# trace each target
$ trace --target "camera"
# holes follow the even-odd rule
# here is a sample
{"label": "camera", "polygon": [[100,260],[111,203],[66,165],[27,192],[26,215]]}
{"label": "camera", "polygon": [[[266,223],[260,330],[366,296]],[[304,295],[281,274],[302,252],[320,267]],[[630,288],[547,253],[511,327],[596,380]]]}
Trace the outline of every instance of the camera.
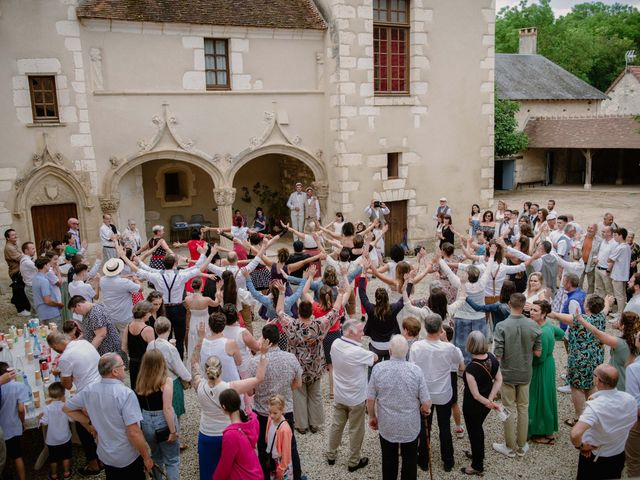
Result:
{"label": "camera", "polygon": [[379,201],[374,201],[374,208],[379,208],[381,206],[381,202]]}

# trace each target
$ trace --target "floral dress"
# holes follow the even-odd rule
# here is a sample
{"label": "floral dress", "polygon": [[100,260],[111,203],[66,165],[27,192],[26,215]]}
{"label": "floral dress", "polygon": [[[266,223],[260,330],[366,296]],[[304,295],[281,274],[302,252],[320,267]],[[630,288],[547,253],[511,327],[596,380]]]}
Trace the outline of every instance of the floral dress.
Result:
{"label": "floral dress", "polygon": [[313,318],[304,322],[297,320],[285,315],[285,322],[281,322],[284,332],[288,339],[288,351],[295,355],[303,369],[302,381],[307,384],[316,382],[322,378],[323,373],[325,366],[325,359],[323,349],[323,340],[329,329],[338,318],[339,312],[332,310],[322,318]]}
{"label": "floral dress", "polygon": [[[584,326],[576,322],[569,328],[568,341],[568,377],[569,383],[572,387],[585,390],[593,389],[593,373],[596,367],[604,362],[604,350],[603,346],[598,339],[587,330]],[[604,332],[606,324],[604,313],[599,313],[594,315],[582,315],[586,320],[600,330]]]}

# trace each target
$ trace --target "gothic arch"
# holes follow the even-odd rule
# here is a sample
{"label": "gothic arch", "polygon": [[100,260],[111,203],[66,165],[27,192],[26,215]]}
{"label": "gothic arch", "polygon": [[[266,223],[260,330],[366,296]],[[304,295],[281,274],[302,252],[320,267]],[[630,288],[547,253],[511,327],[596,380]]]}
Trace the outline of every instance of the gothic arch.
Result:
{"label": "gothic arch", "polygon": [[[79,180],[75,173],[60,164],[54,163],[47,163],[48,152],[45,147],[44,163],[16,181],[16,198],[13,210],[13,215],[21,219],[27,232],[27,238],[35,238],[31,210],[33,206],[67,203],[74,203],[78,206],[77,211],[82,238],[87,238],[87,216],[94,205],[88,189],[88,175]],[[56,156],[57,160],[61,161],[61,157]]]}
{"label": "gothic arch", "polygon": [[103,187],[103,197],[101,197],[101,203],[105,204],[109,201],[117,201],[119,198],[119,185],[122,178],[132,169],[147,162],[155,160],[167,160],[182,161],[197,166],[209,174],[215,186],[221,186],[224,182],[224,178],[221,172],[211,161],[204,157],[196,154],[180,150],[172,150],[161,150],[134,155],[121,163],[113,159],[111,162],[112,169],[105,176]]}
{"label": "gothic arch", "polygon": [[227,175],[227,181],[229,185],[233,184],[234,177],[243,166],[255,159],[268,154],[277,154],[286,155],[300,161],[309,167],[313,173],[316,182],[327,182],[327,174],[324,164],[313,155],[307,151],[297,146],[284,144],[268,144],[255,149],[248,149],[238,155],[236,160]]}

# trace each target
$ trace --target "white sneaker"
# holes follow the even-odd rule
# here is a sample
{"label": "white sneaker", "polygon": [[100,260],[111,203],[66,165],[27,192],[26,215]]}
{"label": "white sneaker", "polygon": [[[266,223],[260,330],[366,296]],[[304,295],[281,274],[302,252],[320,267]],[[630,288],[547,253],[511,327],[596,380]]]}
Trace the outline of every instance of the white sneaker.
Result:
{"label": "white sneaker", "polygon": [[506,444],[498,443],[493,443],[492,446],[494,450],[503,455],[509,458],[513,458],[516,456],[515,452],[507,447]]}
{"label": "white sneaker", "polygon": [[464,438],[465,429],[464,428],[461,424],[460,426],[455,426],[454,431],[456,435],[456,437],[460,439]]}
{"label": "white sneaker", "polygon": [[528,442],[526,443],[525,443],[524,447],[520,448],[516,451],[516,455],[520,457],[524,457],[525,455],[529,450],[529,446]]}
{"label": "white sneaker", "polygon": [[562,385],[564,386],[557,387],[557,391],[561,393],[567,394],[571,393],[571,387],[568,385]]}
{"label": "white sneaker", "polygon": [[20,312],[17,314],[24,317],[30,317],[31,315],[30,311],[26,310],[24,310]]}

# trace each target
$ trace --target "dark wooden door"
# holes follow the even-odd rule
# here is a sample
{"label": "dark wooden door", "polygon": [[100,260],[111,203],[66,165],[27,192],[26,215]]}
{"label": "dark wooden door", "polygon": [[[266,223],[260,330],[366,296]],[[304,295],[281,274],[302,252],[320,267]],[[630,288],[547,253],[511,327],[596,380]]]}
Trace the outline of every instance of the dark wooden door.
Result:
{"label": "dark wooden door", "polygon": [[385,202],[390,211],[386,218],[389,225],[389,230],[386,235],[385,240],[385,255],[389,255],[391,246],[402,243],[404,231],[407,227],[407,200],[403,201]]}
{"label": "dark wooden door", "polygon": [[55,240],[64,241],[64,233],[68,231],[67,220],[71,217],[77,218],[77,208],[75,203],[62,204],[35,206],[31,207],[31,213],[36,247],[38,248],[42,240]]}

